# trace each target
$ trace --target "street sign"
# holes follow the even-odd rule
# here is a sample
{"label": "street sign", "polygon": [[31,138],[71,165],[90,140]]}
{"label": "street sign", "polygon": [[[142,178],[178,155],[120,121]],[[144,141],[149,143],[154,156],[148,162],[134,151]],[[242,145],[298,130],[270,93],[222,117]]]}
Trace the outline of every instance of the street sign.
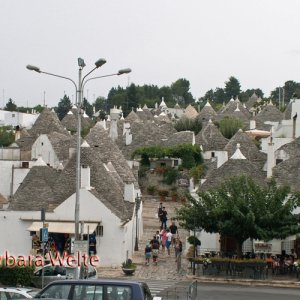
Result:
{"label": "street sign", "polygon": [[75,240],[74,243],[74,252],[75,256],[79,251],[82,254],[86,253],[87,255],[88,253],[88,241],[79,240]]}
{"label": "street sign", "polygon": [[47,242],[48,240],[48,228],[40,228],[40,241],[43,242]]}

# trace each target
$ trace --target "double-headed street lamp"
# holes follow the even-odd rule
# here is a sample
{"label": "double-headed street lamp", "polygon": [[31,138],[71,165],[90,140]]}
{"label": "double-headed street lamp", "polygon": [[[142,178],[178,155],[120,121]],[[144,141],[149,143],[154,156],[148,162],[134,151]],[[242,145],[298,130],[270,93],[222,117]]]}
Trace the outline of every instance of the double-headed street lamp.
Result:
{"label": "double-headed street lamp", "polygon": [[81,126],[81,116],[82,110],[81,112],[83,90],[85,85],[89,80],[107,77],[118,75],[126,74],[131,72],[131,69],[128,68],[120,70],[116,73],[86,79],[88,75],[89,75],[94,71],[106,63],[106,60],[102,58],[97,60],[95,63],[95,67],[90,71],[82,78],[82,70],[85,66],[84,60],[82,58],[78,58],[79,73],[78,74],[78,86],[74,80],[68,77],[63,76],[43,71],[38,67],[30,65],[27,65],[26,68],[33,71],[44,74],[64,79],[71,81],[75,87],[76,92],[77,116],[77,130],[76,163],[76,189],[75,212],[75,241],[80,239],[79,232],[79,222],[80,200],[80,167],[80,146],[81,138],[80,140]]}

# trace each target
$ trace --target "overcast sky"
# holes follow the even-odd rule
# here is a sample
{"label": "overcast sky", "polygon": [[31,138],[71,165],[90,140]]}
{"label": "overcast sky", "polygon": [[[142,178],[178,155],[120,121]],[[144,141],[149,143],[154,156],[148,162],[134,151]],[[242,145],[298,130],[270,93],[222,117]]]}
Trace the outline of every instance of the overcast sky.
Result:
{"label": "overcast sky", "polygon": [[42,70],[70,77],[77,82],[78,78],[77,57],[83,57],[87,66],[82,70],[85,74],[92,69],[96,60],[103,57],[108,61],[104,66],[94,72],[94,77],[112,73],[122,68],[129,67],[133,70],[131,74],[90,81],[85,88],[85,95],[91,103],[99,96],[106,96],[111,87],[121,86],[126,87],[128,83],[142,84],[168,85],[180,78],[189,79],[193,96],[198,98],[211,88],[224,87],[224,83],[231,76],[235,76],[240,82],[243,90],[250,88],[261,88],[266,96],[277,86],[283,85],[286,80],[300,81],[300,40],[299,36],[300,22],[300,0],[111,0],[0,0],[0,35],[1,39],[0,71],[1,107],[11,97],[18,106],[43,104],[44,98],[48,106],[55,106],[65,93],[75,102],[75,89],[71,82],[26,70],[26,64],[36,65]]}

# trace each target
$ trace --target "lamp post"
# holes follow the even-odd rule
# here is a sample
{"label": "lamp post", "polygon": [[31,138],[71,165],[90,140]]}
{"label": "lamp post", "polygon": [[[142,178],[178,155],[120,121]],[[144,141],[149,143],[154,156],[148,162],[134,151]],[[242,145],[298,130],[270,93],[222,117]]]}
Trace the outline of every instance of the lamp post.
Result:
{"label": "lamp post", "polygon": [[[284,92],[285,92],[284,87],[278,87],[279,95],[279,110],[280,108],[280,107],[284,107],[284,95],[285,97]],[[282,94],[281,92],[282,90]]]}
{"label": "lamp post", "polygon": [[139,250],[138,245],[138,211],[140,207],[141,198],[140,198],[138,194],[137,195],[135,199],[135,210],[136,226],[136,231],[135,244],[134,251],[138,251]]}
{"label": "lamp post", "polygon": [[[79,68],[78,77],[78,86],[73,79],[64,76],[43,71],[38,67],[32,65],[28,65],[25,67],[29,70],[48,75],[68,80],[72,82],[75,88],[76,99],[77,111],[78,112],[77,119],[77,134],[76,157],[76,188],[75,211],[75,241],[78,241],[80,239],[79,230],[79,222],[80,200],[80,184],[81,176],[80,163],[80,159],[81,123],[81,117],[82,109],[81,111],[83,90],[85,85],[89,80],[124,74],[131,72],[131,69],[128,68],[119,70],[118,73],[110,74],[86,79],[88,75],[106,63],[106,60],[102,58],[98,59],[95,63],[95,67],[91,70],[82,78],[82,69],[86,66],[82,58],[78,58],[78,64]],[[76,274],[76,278],[78,278],[78,274]]]}

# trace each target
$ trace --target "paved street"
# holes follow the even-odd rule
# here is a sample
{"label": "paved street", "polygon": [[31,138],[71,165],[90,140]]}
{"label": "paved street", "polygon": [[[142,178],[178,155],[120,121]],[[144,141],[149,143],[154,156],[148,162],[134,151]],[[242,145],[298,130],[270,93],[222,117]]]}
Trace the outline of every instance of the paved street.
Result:
{"label": "paved street", "polygon": [[287,288],[267,287],[250,286],[230,285],[216,284],[198,283],[198,295],[197,299],[206,300],[294,300],[299,299],[300,295],[300,289]]}

